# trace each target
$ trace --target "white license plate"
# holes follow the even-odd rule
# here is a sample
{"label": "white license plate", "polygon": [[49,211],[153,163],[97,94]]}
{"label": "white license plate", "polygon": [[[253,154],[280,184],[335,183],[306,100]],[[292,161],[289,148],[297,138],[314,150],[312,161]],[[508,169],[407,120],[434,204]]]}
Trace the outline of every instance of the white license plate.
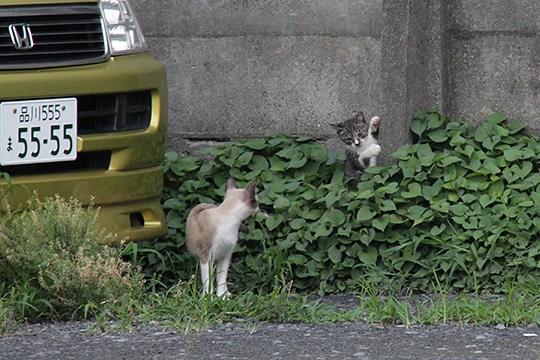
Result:
{"label": "white license plate", "polygon": [[77,98],[61,98],[57,99],[36,100],[9,102],[3,102],[0,106],[0,165],[13,165],[75,160],[77,156]]}

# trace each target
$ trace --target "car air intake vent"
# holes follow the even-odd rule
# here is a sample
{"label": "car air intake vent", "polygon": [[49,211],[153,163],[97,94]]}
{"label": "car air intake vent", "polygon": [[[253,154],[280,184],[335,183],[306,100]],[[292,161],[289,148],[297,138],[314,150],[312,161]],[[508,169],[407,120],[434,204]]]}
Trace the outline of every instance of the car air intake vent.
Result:
{"label": "car air intake vent", "polygon": [[149,126],[151,117],[151,91],[142,91],[138,92],[122,93],[96,95],[78,96],[78,133],[81,135],[90,134],[109,133],[145,129]]}
{"label": "car air intake vent", "polygon": [[66,5],[32,6],[14,6],[2,7],[0,13],[0,69],[38,68],[73,65],[79,65],[106,61],[109,56],[101,18],[101,13],[98,5],[79,4],[68,4]]}

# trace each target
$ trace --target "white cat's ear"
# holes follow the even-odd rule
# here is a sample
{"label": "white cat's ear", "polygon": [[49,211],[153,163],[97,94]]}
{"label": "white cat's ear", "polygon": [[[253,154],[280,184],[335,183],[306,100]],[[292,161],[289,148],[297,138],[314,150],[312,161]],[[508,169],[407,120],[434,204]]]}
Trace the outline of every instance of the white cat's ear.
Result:
{"label": "white cat's ear", "polygon": [[259,205],[258,196],[257,198],[256,189],[258,179],[254,178],[248,185],[245,190],[247,193],[249,197],[249,207],[253,209],[258,209]]}
{"label": "white cat's ear", "polygon": [[255,193],[258,179],[256,178],[255,177],[252,181],[246,188],[249,192],[251,192]]}
{"label": "white cat's ear", "polygon": [[226,190],[227,191],[230,189],[236,189],[237,187],[235,180],[233,178],[229,178],[227,181]]}

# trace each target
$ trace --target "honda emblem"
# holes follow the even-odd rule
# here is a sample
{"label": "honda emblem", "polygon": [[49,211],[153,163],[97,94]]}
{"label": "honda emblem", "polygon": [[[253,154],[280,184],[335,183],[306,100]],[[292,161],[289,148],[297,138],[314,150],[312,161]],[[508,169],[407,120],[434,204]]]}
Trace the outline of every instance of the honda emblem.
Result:
{"label": "honda emblem", "polygon": [[8,27],[12,43],[17,50],[29,50],[33,48],[34,44],[31,30],[29,24],[12,24]]}

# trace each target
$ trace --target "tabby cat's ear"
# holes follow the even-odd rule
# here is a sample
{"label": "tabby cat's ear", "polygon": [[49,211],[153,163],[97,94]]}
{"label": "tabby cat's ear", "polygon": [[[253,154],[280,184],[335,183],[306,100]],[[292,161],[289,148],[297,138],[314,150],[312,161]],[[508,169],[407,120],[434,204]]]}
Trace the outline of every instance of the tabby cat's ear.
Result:
{"label": "tabby cat's ear", "polygon": [[341,123],[335,124],[330,123],[329,125],[332,127],[336,128],[337,129],[342,129],[343,127],[343,125]]}
{"label": "tabby cat's ear", "polygon": [[360,112],[357,112],[356,117],[356,121],[359,122],[366,124],[365,123],[364,113],[362,111],[358,111]]}

